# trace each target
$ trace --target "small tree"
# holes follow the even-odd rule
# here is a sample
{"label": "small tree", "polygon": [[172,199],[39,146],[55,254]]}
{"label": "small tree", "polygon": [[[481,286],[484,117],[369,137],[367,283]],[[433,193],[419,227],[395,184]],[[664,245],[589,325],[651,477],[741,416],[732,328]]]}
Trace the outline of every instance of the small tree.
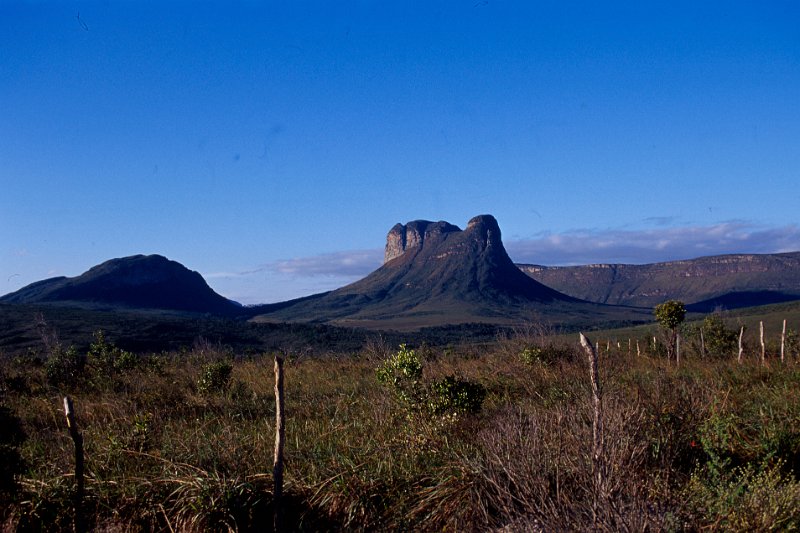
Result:
{"label": "small tree", "polygon": [[678,331],[678,327],[683,323],[686,313],[684,303],[676,300],[670,300],[658,305],[654,309],[654,314],[656,319],[663,328],[668,331],[668,357],[671,358],[675,351]]}
{"label": "small tree", "polygon": [[704,320],[702,326],[702,330],[705,336],[705,345],[710,356],[720,358],[729,356],[736,353],[738,337],[738,331],[727,328],[724,322],[720,316],[713,314],[707,316]]}

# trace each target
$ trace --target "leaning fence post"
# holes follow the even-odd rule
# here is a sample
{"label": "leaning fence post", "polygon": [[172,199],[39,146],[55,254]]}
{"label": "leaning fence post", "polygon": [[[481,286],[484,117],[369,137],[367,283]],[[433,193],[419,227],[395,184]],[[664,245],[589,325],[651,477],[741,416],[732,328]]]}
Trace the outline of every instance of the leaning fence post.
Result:
{"label": "leaning fence post", "polygon": [[601,390],[598,367],[598,356],[591,343],[584,335],[580,332],[580,342],[588,357],[593,401],[593,434],[592,457],[592,465],[594,492],[592,514],[596,526],[599,499],[605,496],[605,485],[603,465],[603,427]]}
{"label": "leaning fence post", "polygon": [[743,335],[745,327],[742,324],[740,331],[738,343],[738,354],[737,361],[740,365],[742,361],[743,349]]}
{"label": "leaning fence post", "polygon": [[759,321],[760,329],[760,335],[761,355],[761,359],[762,365],[765,365],[765,351],[764,330],[763,321]]}
{"label": "leaning fence post", "polygon": [[276,427],[273,468],[273,476],[274,486],[273,490],[274,520],[274,528],[276,532],[283,531],[282,522],[283,516],[282,509],[283,475],[283,456],[285,431],[284,426],[284,402],[283,379],[283,358],[276,354],[274,365],[275,381],[276,421]]}
{"label": "leaning fence post", "polygon": [[67,426],[69,433],[74,445],[75,457],[75,482],[76,484],[73,503],[74,509],[74,531],[77,533],[82,533],[86,530],[84,525],[82,504],[84,497],[84,466],[83,439],[78,429],[74,413],[74,408],[72,400],[68,396],[64,396],[63,402]]}

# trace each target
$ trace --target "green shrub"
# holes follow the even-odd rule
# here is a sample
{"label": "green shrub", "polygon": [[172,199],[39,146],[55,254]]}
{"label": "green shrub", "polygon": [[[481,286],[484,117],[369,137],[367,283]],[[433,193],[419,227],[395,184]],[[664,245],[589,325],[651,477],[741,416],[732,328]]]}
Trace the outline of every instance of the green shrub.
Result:
{"label": "green shrub", "polygon": [[722,319],[717,315],[709,315],[704,319],[702,327],[706,351],[710,356],[720,358],[730,357],[737,353],[738,335],[737,331],[728,329]]}
{"label": "green shrub", "polygon": [[709,416],[700,424],[699,431],[700,444],[707,457],[706,468],[708,476],[715,480],[720,480],[730,466],[735,444],[735,436],[739,421],[734,414],[725,412],[714,405]]}
{"label": "green shrub", "polygon": [[54,350],[48,358],[45,364],[45,374],[48,382],[54,386],[62,386],[60,385],[72,386],[76,385],[84,370],[86,361],[85,357],[79,354],[76,348],[72,346],[65,350],[59,345]]}
{"label": "green shrub", "polygon": [[229,388],[230,384],[233,367],[231,363],[227,361],[221,361],[210,363],[202,366],[201,375],[197,383],[198,391],[205,395],[224,392]]}
{"label": "green shrub", "polygon": [[543,358],[542,351],[541,347],[529,347],[524,349],[520,353],[520,358],[525,365],[533,366],[539,364],[544,364],[545,362]]}
{"label": "green shrub", "polygon": [[123,372],[137,368],[139,364],[139,357],[131,352],[119,350],[117,355],[113,362],[113,367],[115,371]]}
{"label": "green shrub", "polygon": [[796,331],[792,329],[789,329],[786,334],[785,355],[786,359],[797,359],[800,355],[800,337]]}
{"label": "green shrub", "polygon": [[152,426],[152,413],[146,413],[144,414],[137,414],[133,419],[133,425],[130,443],[131,448],[141,452],[147,450],[151,445],[153,429]]}
{"label": "green shrub", "polygon": [[421,361],[414,350],[408,348],[405,344],[401,344],[398,351],[392,356],[384,361],[377,371],[377,377],[379,382],[397,385],[403,382],[416,382],[421,378],[423,366]]}
{"label": "green shrub", "polygon": [[401,344],[398,351],[383,362],[376,372],[378,381],[383,384],[390,387],[398,397],[409,407],[413,409],[419,408],[424,396],[420,381],[422,377],[423,366],[421,360],[414,350],[408,348],[405,344]]}
{"label": "green shrub", "polygon": [[124,372],[136,368],[139,364],[139,358],[135,354],[123,350],[106,340],[103,331],[99,330],[94,333],[94,341],[90,346],[88,353],[89,362],[96,367],[107,376],[111,375],[118,372]]}
{"label": "green shrub", "polygon": [[542,347],[536,346],[531,346],[527,347],[520,352],[519,356],[523,363],[530,366],[542,365],[547,366],[561,360],[567,359],[572,355],[568,349],[551,344],[548,344]]}
{"label": "green shrub", "polygon": [[422,383],[423,365],[416,353],[403,344],[395,354],[384,361],[377,371],[377,378],[379,382],[392,388],[397,397],[413,412],[426,411],[429,415],[437,416],[454,413],[475,413],[480,410],[487,391],[482,385],[450,376],[426,385]]}
{"label": "green shrub", "polygon": [[800,528],[800,483],[790,475],[782,474],[783,464],[779,462],[775,464],[763,464],[757,467],[752,463],[735,468],[721,476],[708,475],[708,471],[702,469],[693,475],[687,487],[687,500],[690,506],[694,508],[699,520],[712,525],[715,530],[741,531],[792,531]]}
{"label": "green shrub", "polygon": [[476,413],[480,411],[486,395],[486,389],[481,384],[465,380],[458,379],[453,376],[448,376],[431,384],[430,390],[429,409],[433,415],[442,415],[448,413]]}

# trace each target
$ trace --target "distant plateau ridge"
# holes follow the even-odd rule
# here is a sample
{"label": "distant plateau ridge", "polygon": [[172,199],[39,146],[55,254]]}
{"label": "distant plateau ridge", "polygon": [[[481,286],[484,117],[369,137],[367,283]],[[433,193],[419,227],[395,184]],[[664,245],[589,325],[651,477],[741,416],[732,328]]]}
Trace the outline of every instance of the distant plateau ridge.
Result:
{"label": "distant plateau ridge", "polygon": [[719,307],[729,309],[782,302],[800,299],[800,252],[769,254],[738,254],[710,256],[695,259],[638,265],[622,264],[599,264],[580,266],[551,267],[539,265],[517,264],[521,270],[541,283],[574,297],[605,304],[652,307],[668,299],[682,300],[689,305],[690,311],[707,312]]}

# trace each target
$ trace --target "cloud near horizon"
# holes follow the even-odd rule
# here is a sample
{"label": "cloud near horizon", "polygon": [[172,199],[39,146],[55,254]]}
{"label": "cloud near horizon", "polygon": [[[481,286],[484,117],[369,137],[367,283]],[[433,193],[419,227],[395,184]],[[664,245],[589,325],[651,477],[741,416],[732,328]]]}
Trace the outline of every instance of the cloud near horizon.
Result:
{"label": "cloud near horizon", "polygon": [[325,276],[348,277],[360,277],[369,273],[381,266],[384,252],[382,249],[348,251],[322,254],[315,256],[276,261],[265,266],[264,269],[283,274],[303,276]]}
{"label": "cloud near horizon", "polygon": [[268,273],[291,277],[322,277],[355,278],[361,277],[371,272],[381,266],[384,251],[381,249],[348,251],[329,253],[312,256],[280,260],[265,264],[251,270],[238,272],[217,272],[205,274],[206,279],[234,278],[248,276],[261,273]]}
{"label": "cloud near horizon", "polygon": [[276,261],[259,266],[251,270],[236,272],[216,272],[203,275],[207,279],[213,281],[226,297],[245,304],[254,304],[283,301],[294,298],[327,291],[338,288],[360,279],[379,267],[382,263],[384,250],[380,249],[338,252]]}
{"label": "cloud near horizon", "polygon": [[[733,221],[708,226],[659,227],[653,229],[633,230],[609,229],[580,229],[556,234],[544,233],[532,238],[509,240],[504,243],[513,262],[557,266],[603,263],[625,263],[640,264],[694,258],[702,256],[735,253],[774,253],[800,250],[800,227],[793,225],[777,227],[766,227],[743,221]],[[228,297],[249,304],[281,301],[338,288],[363,278],[382,265],[384,249],[372,249],[329,253],[271,262],[246,271],[210,273],[203,275]]]}
{"label": "cloud near horizon", "polygon": [[602,230],[582,229],[556,234],[546,233],[534,238],[506,242],[506,249],[514,262],[556,266],[607,263],[625,263],[640,264],[696,258],[701,256],[744,253],[776,253],[800,250],[800,227],[793,225],[777,227],[763,227],[744,221],[732,221],[708,226],[669,227],[643,230],[606,229]]}
{"label": "cloud near horizon", "polygon": [[[603,263],[627,263],[640,264],[694,258],[702,256],[738,253],[776,253],[800,250],[800,227],[793,225],[778,227],[763,227],[741,221],[732,221],[709,226],[695,226],[631,230],[607,229],[581,229],[555,234],[546,233],[534,238],[507,241],[504,246],[515,263],[532,263],[552,266]],[[254,272],[266,271],[300,277],[324,277],[361,278],[382,265],[383,249],[368,250],[347,251],[276,261],[265,265]]]}

